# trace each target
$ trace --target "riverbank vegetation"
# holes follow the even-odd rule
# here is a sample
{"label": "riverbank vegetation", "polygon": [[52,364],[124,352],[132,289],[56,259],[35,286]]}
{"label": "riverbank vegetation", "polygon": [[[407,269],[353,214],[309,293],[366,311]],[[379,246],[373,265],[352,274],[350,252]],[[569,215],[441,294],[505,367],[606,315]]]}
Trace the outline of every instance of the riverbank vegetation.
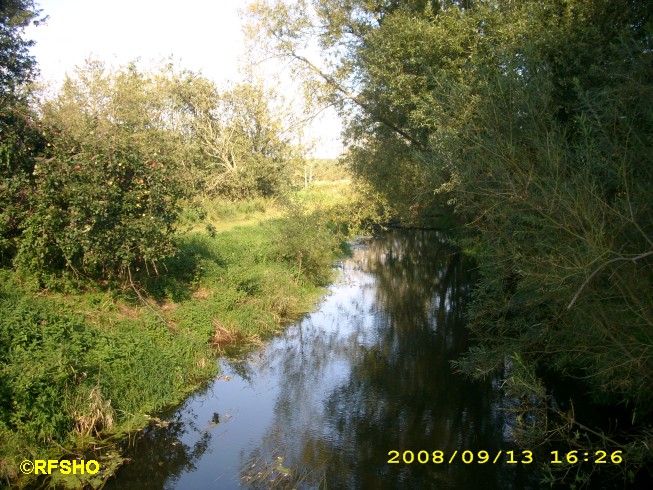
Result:
{"label": "riverbank vegetation", "polygon": [[[599,449],[624,451],[626,464],[601,467],[600,480],[612,472],[627,480],[651,471],[653,396],[653,207],[651,203],[653,184],[653,97],[653,7],[650,2],[625,0],[504,1],[500,0],[423,0],[375,2],[318,0],[297,2],[257,1],[250,7],[251,33],[262,50],[290,63],[319,100],[339,106],[346,125],[348,167],[393,205],[393,212],[408,221],[426,215],[450,214],[460,226],[457,241],[476,258],[481,276],[469,323],[478,343],[455,367],[473,377],[499,376],[523,403],[516,434],[529,450],[543,441],[592,454]],[[547,479],[580,485],[590,480],[598,465],[550,465]],[[555,396],[551,389],[567,380],[576,383],[574,394]],[[583,399],[593,401],[595,408],[580,409]],[[547,387],[545,380],[560,380]]]}
{"label": "riverbank vegetation", "polygon": [[[116,452],[107,451],[121,436],[146,424],[158,411],[181,400],[216,373],[216,355],[236,341],[260,342],[300,315],[311,310],[333,273],[332,262],[340,253],[343,236],[316,214],[304,210],[297,204],[289,211],[280,210],[264,200],[247,207],[246,201],[232,204],[231,219],[204,220],[200,229],[177,233],[172,241],[178,253],[160,264],[167,272],[124,283],[122,287],[84,282],[84,288],[34,289],[34,285],[20,281],[9,268],[2,271],[0,297],[0,334],[3,372],[0,450],[4,481],[16,479],[18,465],[24,458],[45,459],[73,455],[94,454],[107,470],[92,485],[100,484],[121,461]],[[219,208],[224,213],[229,206],[222,202]],[[257,216],[256,222],[249,222],[249,215]]]}

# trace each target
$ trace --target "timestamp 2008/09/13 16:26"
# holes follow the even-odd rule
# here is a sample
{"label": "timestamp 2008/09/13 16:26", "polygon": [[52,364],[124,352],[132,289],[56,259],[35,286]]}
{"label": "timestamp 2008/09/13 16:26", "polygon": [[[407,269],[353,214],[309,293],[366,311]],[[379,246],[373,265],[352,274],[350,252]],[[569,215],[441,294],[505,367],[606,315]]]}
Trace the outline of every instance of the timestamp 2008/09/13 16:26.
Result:
{"label": "timestamp 2008/09/13 16:26", "polygon": [[[452,464],[458,462],[465,464],[484,464],[488,463],[495,464],[499,463],[516,464],[529,464],[535,462],[533,452],[529,450],[516,451],[512,450],[499,450],[490,452],[485,450],[473,451],[469,450],[446,452],[441,450],[431,451],[422,450],[415,452],[411,450],[402,451],[392,450],[388,452],[388,464],[411,464],[415,463],[422,464]],[[610,452],[602,450],[591,452],[572,450],[564,452],[555,450],[549,452],[548,464],[567,464],[571,465],[586,462],[591,462],[595,464],[619,464],[623,462],[622,451],[618,450]]]}

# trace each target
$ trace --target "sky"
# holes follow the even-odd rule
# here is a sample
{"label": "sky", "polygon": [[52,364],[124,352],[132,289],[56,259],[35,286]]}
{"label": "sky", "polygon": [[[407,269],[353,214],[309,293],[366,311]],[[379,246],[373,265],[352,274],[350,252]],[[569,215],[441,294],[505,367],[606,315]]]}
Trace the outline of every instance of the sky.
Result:
{"label": "sky", "polygon": [[[250,0],[39,0],[39,7],[48,18],[47,23],[26,29],[26,37],[37,42],[31,51],[37,61],[43,80],[58,86],[65,76],[90,57],[112,64],[119,65],[138,59],[144,64],[172,59],[178,67],[199,72],[221,85],[229,81],[240,80],[239,63],[246,56],[245,42],[238,10],[244,8]],[[307,135],[318,140],[314,156],[321,158],[335,158],[341,149],[339,138],[340,124],[334,112],[328,110],[325,117],[315,122]]]}

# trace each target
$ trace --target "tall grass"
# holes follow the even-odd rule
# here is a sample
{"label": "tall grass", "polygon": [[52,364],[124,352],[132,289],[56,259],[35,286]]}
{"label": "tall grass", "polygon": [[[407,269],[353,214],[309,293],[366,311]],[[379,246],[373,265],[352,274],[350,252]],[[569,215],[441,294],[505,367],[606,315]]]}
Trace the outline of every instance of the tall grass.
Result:
{"label": "tall grass", "polygon": [[276,331],[288,321],[309,310],[320,291],[318,287],[326,284],[331,276],[331,266],[338,253],[338,238],[319,217],[300,210],[294,210],[284,217],[251,226],[240,226],[223,233],[195,232],[182,237],[180,245],[183,254],[193,257],[195,268],[194,292],[188,299],[181,301],[171,317],[180,329],[191,329],[220,344],[220,337],[235,338],[252,338],[264,336]]}

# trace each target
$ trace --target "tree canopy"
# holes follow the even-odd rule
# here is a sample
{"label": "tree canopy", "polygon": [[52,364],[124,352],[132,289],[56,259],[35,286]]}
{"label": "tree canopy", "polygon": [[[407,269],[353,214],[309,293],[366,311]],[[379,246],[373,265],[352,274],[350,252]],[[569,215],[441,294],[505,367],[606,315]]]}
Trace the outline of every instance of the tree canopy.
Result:
{"label": "tree canopy", "polygon": [[0,4],[0,97],[4,97],[13,92],[20,86],[33,79],[36,69],[35,59],[29,53],[29,48],[33,45],[33,41],[24,39],[23,34],[24,28],[33,22],[37,23],[43,19],[39,19],[40,11],[36,9],[35,2],[31,0],[3,0]]}

